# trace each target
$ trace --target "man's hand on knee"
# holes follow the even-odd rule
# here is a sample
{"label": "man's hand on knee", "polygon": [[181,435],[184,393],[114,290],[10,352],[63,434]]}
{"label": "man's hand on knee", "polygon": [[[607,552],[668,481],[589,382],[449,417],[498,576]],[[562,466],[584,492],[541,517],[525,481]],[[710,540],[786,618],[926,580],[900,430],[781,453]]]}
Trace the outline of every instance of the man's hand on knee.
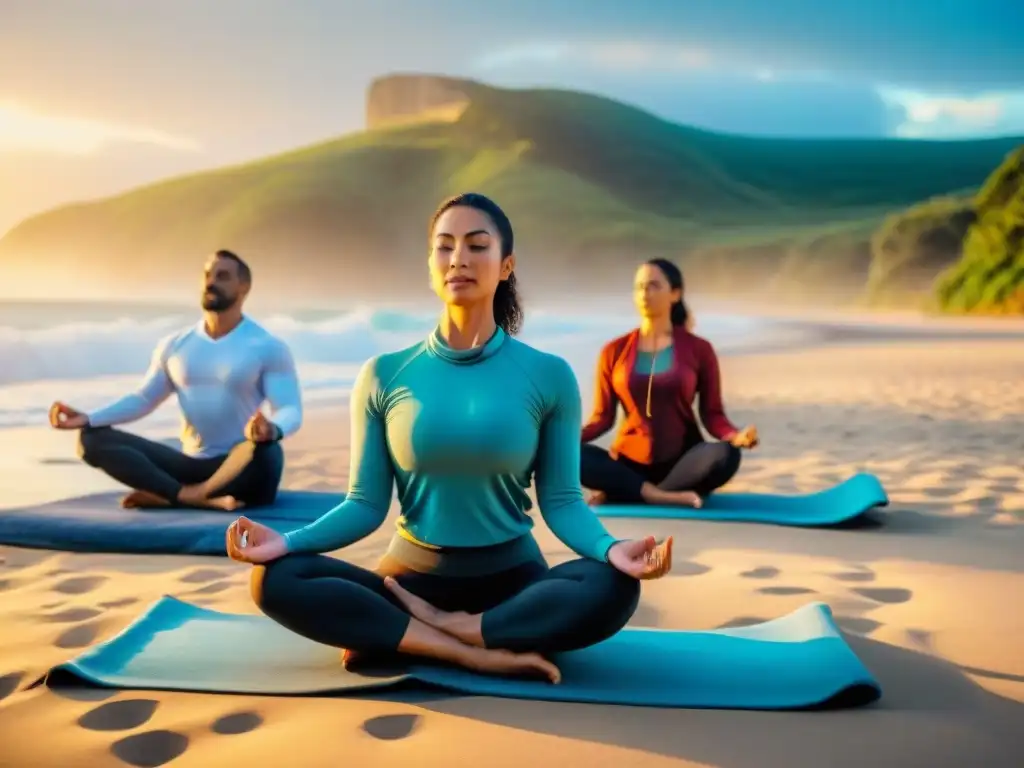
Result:
{"label": "man's hand on knee", "polygon": [[282,435],[279,427],[268,419],[262,412],[257,412],[249,421],[246,425],[244,432],[246,439],[257,444],[272,442],[280,440]]}

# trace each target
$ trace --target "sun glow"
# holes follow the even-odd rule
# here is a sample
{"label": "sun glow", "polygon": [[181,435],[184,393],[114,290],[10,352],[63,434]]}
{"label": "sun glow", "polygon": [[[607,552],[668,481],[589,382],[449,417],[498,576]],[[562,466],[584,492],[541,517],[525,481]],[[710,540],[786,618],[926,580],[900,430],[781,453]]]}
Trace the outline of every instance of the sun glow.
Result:
{"label": "sun glow", "polygon": [[201,149],[195,141],[147,127],[106,122],[92,119],[45,114],[12,102],[0,102],[0,152],[41,152],[71,155],[87,155],[96,153],[108,144],[117,143],[146,144],[180,152],[195,152]]}

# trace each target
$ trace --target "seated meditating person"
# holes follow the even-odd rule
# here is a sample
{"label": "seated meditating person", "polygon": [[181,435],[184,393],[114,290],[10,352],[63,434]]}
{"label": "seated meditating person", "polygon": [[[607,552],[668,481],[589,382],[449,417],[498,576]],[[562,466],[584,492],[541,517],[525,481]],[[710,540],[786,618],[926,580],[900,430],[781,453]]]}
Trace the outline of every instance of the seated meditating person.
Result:
{"label": "seated meditating person", "polygon": [[[78,450],[82,460],[132,489],[121,501],[124,507],[179,506],[231,510],[244,506],[266,506],[275,500],[285,462],[279,441],[299,430],[303,417],[300,389],[293,359],[287,345],[242,313],[253,280],[250,268],[238,255],[222,249],[207,260],[202,277],[202,321],[167,337],[158,344],[140,389],[94,412],[84,413],[62,402],[53,403],[49,413],[50,425],[59,430],[79,430]],[[148,416],[174,393],[182,413],[181,450],[114,428]],[[271,408],[269,417],[261,410],[266,403]]]}
{"label": "seated meditating person", "polygon": [[[603,346],[596,370],[593,413],[582,429],[581,484],[592,491],[589,503],[648,504],[700,507],[707,496],[727,483],[739,469],[741,448],[754,448],[760,442],[754,425],[739,429],[727,418],[722,400],[718,359],[710,342],[692,333],[692,319],[683,298],[683,276],[678,267],[665,259],[654,259],[640,266],[635,275],[634,300],[642,321],[639,327]],[[608,451],[591,443],[613,428],[620,404],[625,416]],[[704,441],[693,407],[695,396],[699,398],[700,421],[716,441]]]}
{"label": "seated meditating person", "polygon": [[[671,566],[671,540],[616,540],[586,505],[579,479],[581,399],[574,373],[563,359],[537,350],[513,338],[523,317],[517,298],[513,230],[504,212],[491,199],[470,192],[445,201],[431,220],[429,267],[433,289],[445,304],[438,326],[424,341],[400,351],[379,355],[364,364],[351,395],[351,478],[346,500],[314,522],[283,536],[242,516],[228,527],[226,545],[231,559],[256,564],[251,577],[253,598],[263,613],[286,628],[315,642],[344,649],[343,662],[397,654],[429,657],[491,674],[533,674],[558,683],[561,675],[547,655],[596,644],[624,628],[638,605],[641,579],[661,577]],[[385,522],[395,484],[401,509],[396,536],[374,572],[325,554],[362,540]],[[531,476],[541,514],[552,531],[579,558],[549,568],[531,532]]]}

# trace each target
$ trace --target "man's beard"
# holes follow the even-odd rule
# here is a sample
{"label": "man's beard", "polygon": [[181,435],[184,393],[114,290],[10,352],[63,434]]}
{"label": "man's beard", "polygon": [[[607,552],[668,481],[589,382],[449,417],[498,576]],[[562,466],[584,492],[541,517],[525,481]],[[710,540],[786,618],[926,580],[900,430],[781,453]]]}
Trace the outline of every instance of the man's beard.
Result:
{"label": "man's beard", "polygon": [[203,294],[201,303],[204,311],[221,312],[228,310],[235,304],[235,299],[227,297],[217,291],[209,290]]}

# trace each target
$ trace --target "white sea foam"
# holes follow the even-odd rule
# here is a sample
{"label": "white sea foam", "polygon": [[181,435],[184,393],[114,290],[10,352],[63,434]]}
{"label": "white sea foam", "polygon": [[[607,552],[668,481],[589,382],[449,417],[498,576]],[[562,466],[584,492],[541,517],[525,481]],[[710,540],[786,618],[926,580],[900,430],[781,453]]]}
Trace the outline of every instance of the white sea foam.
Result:
{"label": "white sea foam", "polygon": [[[158,339],[192,321],[186,316],[140,319],[128,316],[100,321],[55,323],[47,327],[21,328],[0,326],[0,427],[44,423],[48,405],[57,398],[83,409],[96,407],[129,391],[137,384]],[[306,403],[344,401],[361,364],[375,354],[401,348],[422,339],[434,325],[437,313],[363,308],[310,322],[285,314],[258,316],[254,319],[289,343],[298,365]],[[521,337],[524,341],[567,358],[587,388],[601,344],[635,326],[635,318],[625,313],[581,312],[561,315],[537,311],[530,313]],[[699,331],[724,353],[755,345],[765,338],[765,323],[754,318],[701,313]],[[172,424],[178,417],[173,400],[146,421],[155,424]]]}

